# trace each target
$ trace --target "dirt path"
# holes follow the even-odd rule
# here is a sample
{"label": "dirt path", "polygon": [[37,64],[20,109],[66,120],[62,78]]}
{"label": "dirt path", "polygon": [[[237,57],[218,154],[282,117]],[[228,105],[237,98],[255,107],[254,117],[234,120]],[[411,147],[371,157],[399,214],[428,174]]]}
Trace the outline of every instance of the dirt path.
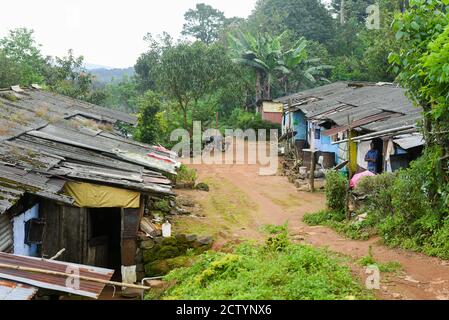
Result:
{"label": "dirt path", "polygon": [[[181,196],[195,199],[199,202],[206,217],[193,222],[195,228],[204,223],[210,223],[204,228],[209,231],[215,230],[220,243],[236,239],[260,239],[264,236],[259,227],[268,224],[278,225],[288,222],[290,233],[305,242],[318,247],[326,247],[335,252],[357,259],[368,254],[371,245],[376,262],[399,261],[404,271],[393,274],[381,273],[381,289],[375,292],[380,299],[449,299],[449,262],[408,251],[388,248],[380,244],[378,239],[363,241],[348,240],[327,227],[311,227],[302,222],[303,215],[308,212],[314,212],[324,208],[325,195],[319,192],[315,194],[300,192],[283,176],[258,176],[258,165],[190,165],[197,169],[200,181],[208,182],[211,189],[209,193],[197,191],[180,191]],[[364,283],[366,277],[363,269],[353,264],[354,271]],[[231,216],[233,221],[228,220]]]}

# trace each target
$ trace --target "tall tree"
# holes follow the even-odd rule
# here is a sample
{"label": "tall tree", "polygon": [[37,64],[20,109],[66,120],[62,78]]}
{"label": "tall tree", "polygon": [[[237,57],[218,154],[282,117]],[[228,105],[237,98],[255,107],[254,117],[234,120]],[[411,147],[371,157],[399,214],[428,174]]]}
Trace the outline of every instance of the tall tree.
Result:
{"label": "tall tree", "polygon": [[160,58],[163,50],[167,47],[171,46],[172,40],[170,36],[165,33],[161,36],[159,38],[155,38],[150,32],[143,39],[148,43],[149,49],[144,53],[140,55],[134,67],[135,73],[136,73],[135,77],[138,84],[138,88],[142,94],[148,90],[157,90],[157,68],[160,63]]}
{"label": "tall tree", "polygon": [[14,85],[19,84],[21,80],[20,73],[20,66],[11,59],[4,54],[2,50],[0,50],[0,88],[5,88]]}
{"label": "tall tree", "polygon": [[196,5],[196,9],[191,9],[186,12],[184,16],[186,22],[184,23],[182,34],[184,35],[191,36],[204,43],[209,44],[213,42],[219,38],[220,31],[225,24],[226,19],[223,12],[203,3],[201,3]]}
{"label": "tall tree", "polygon": [[0,40],[0,47],[5,57],[14,62],[18,67],[20,75],[20,84],[27,85],[34,83],[41,83],[44,81],[43,72],[46,62],[39,49],[40,45],[36,44],[33,35],[33,31],[25,28],[17,28],[19,29],[10,30],[8,35]]}
{"label": "tall tree", "polygon": [[190,130],[191,128],[188,122],[188,113],[191,108],[197,105],[200,99],[214,90],[219,84],[221,80],[220,76],[224,71],[227,66],[227,62],[226,58],[223,54],[223,48],[218,45],[212,45],[208,46],[201,42],[196,42],[192,44],[188,43],[180,43],[164,49],[161,55],[158,71],[158,82],[161,88],[167,97],[176,101],[179,109],[183,115],[184,128]]}
{"label": "tall tree", "polygon": [[273,35],[280,34],[286,30],[290,30],[295,38],[305,37],[308,40],[312,40],[328,44],[329,47],[333,45],[332,41],[335,33],[335,28],[336,22],[324,5],[320,0],[258,0],[255,8],[248,20],[248,24],[250,32],[266,32]]}
{"label": "tall tree", "polygon": [[161,97],[157,94],[152,91],[147,91],[145,94],[138,98],[137,103],[139,109],[137,130],[133,136],[139,141],[150,144],[154,144],[158,141],[159,125],[157,115],[161,108]]}
{"label": "tall tree", "polygon": [[394,22],[394,29],[396,33],[396,37],[400,42],[400,49],[390,55],[389,60],[399,72],[398,81],[407,89],[408,93],[424,110],[424,121],[423,130],[429,157],[429,161],[423,169],[426,173],[426,182],[422,189],[426,190],[433,203],[438,203],[444,212],[449,213],[449,80],[449,14],[447,10],[449,0],[411,0],[409,9],[402,14],[398,14]]}
{"label": "tall tree", "polygon": [[[63,57],[55,57],[46,73],[47,75],[46,80],[51,89],[59,93],[75,98],[89,101],[92,93],[92,84],[93,76],[83,67],[84,57],[82,56],[75,56],[72,49],[69,49],[67,55]],[[98,96],[94,99],[98,102]]]}

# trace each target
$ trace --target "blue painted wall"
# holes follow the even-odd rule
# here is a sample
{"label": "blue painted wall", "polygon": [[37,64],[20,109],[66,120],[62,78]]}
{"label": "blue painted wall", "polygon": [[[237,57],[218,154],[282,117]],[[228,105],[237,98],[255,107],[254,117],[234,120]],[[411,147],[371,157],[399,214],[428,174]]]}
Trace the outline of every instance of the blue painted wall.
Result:
{"label": "blue painted wall", "polygon": [[305,116],[302,111],[297,111],[293,113],[293,126],[295,131],[297,131],[297,135],[295,136],[295,140],[307,140],[307,120]]}
{"label": "blue painted wall", "polygon": [[13,252],[15,254],[27,256],[36,256],[38,251],[37,245],[33,244],[34,245],[27,245],[25,242],[25,222],[33,218],[38,218],[39,214],[38,215],[39,207],[37,203],[35,206],[23,213],[13,218],[13,227],[14,247]]}
{"label": "blue painted wall", "polygon": [[[302,111],[296,111],[291,114],[291,117],[287,114],[284,113],[283,116],[282,125],[283,133],[285,133],[288,127],[292,127],[294,129],[293,130],[297,131],[297,135],[295,136],[295,140],[307,140],[307,121],[305,116]],[[291,122],[290,124],[287,122]]]}
{"label": "blue painted wall", "polygon": [[[297,133],[294,140],[305,140],[309,142],[308,135],[308,130],[309,124],[303,112],[299,110],[292,114],[291,125]],[[323,135],[323,131],[327,130],[320,126],[320,131],[321,133],[319,139],[315,139],[315,146],[316,150],[327,152],[334,152],[336,159],[335,158],[336,163],[339,163],[339,145],[332,145],[331,137]],[[288,126],[289,115],[284,114],[283,123],[284,128]]]}
{"label": "blue painted wall", "polygon": [[320,129],[320,135],[315,134],[315,146],[316,150],[322,151],[325,152],[331,152],[335,153],[335,161],[338,165],[339,161],[339,146],[337,145],[332,145],[332,141],[330,136],[327,136],[322,133],[327,130],[326,129],[322,127],[315,127]]}

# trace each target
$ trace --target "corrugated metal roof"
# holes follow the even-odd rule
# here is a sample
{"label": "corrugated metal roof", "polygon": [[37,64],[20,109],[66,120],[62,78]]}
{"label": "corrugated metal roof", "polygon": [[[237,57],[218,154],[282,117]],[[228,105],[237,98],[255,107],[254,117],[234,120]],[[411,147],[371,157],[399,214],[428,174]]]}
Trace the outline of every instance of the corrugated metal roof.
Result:
{"label": "corrugated metal roof", "polygon": [[142,172],[143,168],[142,166],[132,164],[110,157],[98,152],[57,142],[31,136],[26,133],[10,142],[11,144],[32,150],[39,153],[45,152],[62,157],[67,161],[78,162],[88,164],[97,165],[109,168],[113,168],[125,170],[133,172]]}
{"label": "corrugated metal roof", "polygon": [[[351,125],[353,127],[357,127],[370,123],[374,121],[384,120],[390,118],[391,116],[395,114],[391,112],[382,112],[378,113],[373,114],[375,115],[370,115],[366,117],[356,121],[352,122]],[[349,125],[343,125],[341,126],[332,128],[323,132],[324,135],[332,136],[340,132],[347,131],[349,127]]]}
{"label": "corrugated metal roof", "polygon": [[38,169],[44,171],[52,168],[60,163],[62,159],[61,157],[44,152],[36,152],[32,150],[13,143],[9,141],[5,141],[0,144],[0,161],[17,167],[29,169]]}
{"label": "corrugated metal roof", "polygon": [[31,300],[37,292],[39,290],[35,287],[15,282],[8,281],[6,280],[0,279],[0,300]]}
{"label": "corrugated metal roof", "polygon": [[[421,119],[421,108],[414,106],[413,102],[407,98],[404,89],[394,85],[388,84],[360,83],[354,84],[347,82],[337,82],[332,84],[304,91],[294,95],[281,98],[276,100],[285,104],[292,98],[292,105],[297,104],[296,109],[302,111],[310,119],[330,120],[340,126],[347,125],[349,115],[350,121],[363,123],[356,126],[365,130],[374,131],[378,131],[385,130],[415,123]],[[367,123],[362,120],[379,114],[386,111],[396,113],[390,118],[383,118],[379,119],[374,116],[373,120]],[[303,104],[299,103],[310,100],[312,101]]]}
{"label": "corrugated metal roof", "polygon": [[[113,122],[118,121],[134,123],[136,118],[124,113],[96,106],[92,104],[49,92],[32,89],[22,90],[0,90],[0,122],[4,123],[5,127],[0,127],[0,140],[4,140],[0,147],[0,213],[12,207],[24,193],[30,193],[66,203],[73,203],[72,199],[60,194],[65,180],[50,178],[56,176],[68,179],[86,180],[114,185],[145,192],[171,194],[171,182],[163,176],[162,172],[175,173],[179,163],[169,154],[156,148],[127,139],[114,132],[114,128],[99,121]],[[58,189],[52,184],[58,180]]]}
{"label": "corrugated metal roof", "polygon": [[399,138],[392,140],[395,142],[394,143],[398,144],[401,148],[406,150],[409,149],[416,147],[421,146],[425,144],[424,137],[420,134],[412,134],[408,135],[402,135],[398,137]]}
{"label": "corrugated metal roof", "polygon": [[[162,176],[155,182],[151,181],[152,177],[141,173],[135,173],[121,170],[90,166],[68,162],[63,162],[59,168],[51,171],[51,173],[62,177],[74,178],[74,179],[91,181],[123,187],[127,189],[131,189],[146,192],[150,192],[172,194],[171,189],[170,181]],[[147,180],[143,178],[147,176]]]}
{"label": "corrugated metal roof", "polygon": [[35,131],[28,132],[28,135],[73,146],[85,149],[93,150],[117,157],[123,160],[152,169],[175,174],[178,163],[174,162],[170,163],[166,161],[148,156],[148,153],[153,151],[153,149],[135,143],[124,139],[112,138],[103,134],[92,136],[72,128],[65,122],[59,122],[47,126]]}
{"label": "corrugated metal roof", "polygon": [[[40,90],[25,88],[24,91],[19,93],[12,90],[3,90],[0,94],[0,101],[5,102],[8,104],[33,113],[39,118],[43,120],[51,120],[51,117],[67,118],[72,117],[78,114],[95,119],[103,121],[114,122],[118,120],[126,123],[135,124],[137,120],[136,117],[117,110],[102,107],[87,102],[51,92]],[[8,99],[12,94],[16,98]]]}
{"label": "corrugated metal roof", "polygon": [[73,199],[60,193],[64,185],[65,181],[57,178],[53,178],[31,171],[0,164],[0,214],[12,207],[20,198],[25,193],[30,193],[45,198],[68,204],[73,204]]}
{"label": "corrugated metal roof", "polygon": [[[42,288],[70,293],[93,298],[98,298],[105,285],[101,283],[79,279],[79,288],[67,285],[68,277],[21,270],[16,270],[5,268],[0,266],[0,278],[12,280]],[[96,267],[51,260],[3,253],[0,253],[0,264],[30,268],[35,268],[44,271],[52,271],[73,274],[74,270],[78,271],[80,276],[104,280],[110,280],[115,270]]]}
{"label": "corrugated metal roof", "polygon": [[0,182],[0,215],[16,204],[19,199],[24,195],[25,191],[20,189],[16,189],[14,185],[8,185]]}

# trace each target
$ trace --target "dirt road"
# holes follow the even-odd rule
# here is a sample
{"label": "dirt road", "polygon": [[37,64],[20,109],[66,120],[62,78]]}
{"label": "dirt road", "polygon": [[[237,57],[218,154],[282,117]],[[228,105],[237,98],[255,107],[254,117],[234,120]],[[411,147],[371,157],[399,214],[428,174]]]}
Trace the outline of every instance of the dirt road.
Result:
{"label": "dirt road", "polygon": [[[380,239],[372,239],[368,241],[359,241],[349,240],[326,227],[311,227],[302,222],[303,215],[308,212],[314,212],[324,208],[324,193],[308,193],[300,192],[283,176],[259,176],[258,165],[189,165],[197,169],[200,181],[208,182],[211,189],[209,193],[198,191],[180,191],[180,196],[195,200],[200,203],[199,218],[182,218],[178,225],[182,230],[181,223],[200,233],[213,233],[217,236],[219,245],[227,241],[239,239],[260,239],[264,236],[260,229],[262,225],[271,224],[279,225],[288,222],[290,233],[295,238],[318,247],[327,247],[331,250],[349,257],[353,261],[367,255],[371,245],[376,262],[398,261],[404,270],[397,273],[381,273],[381,289],[375,292],[380,299],[449,299],[449,262],[405,250],[388,248],[380,244]],[[361,281],[365,282],[365,271],[354,263],[351,263],[353,269]]]}

